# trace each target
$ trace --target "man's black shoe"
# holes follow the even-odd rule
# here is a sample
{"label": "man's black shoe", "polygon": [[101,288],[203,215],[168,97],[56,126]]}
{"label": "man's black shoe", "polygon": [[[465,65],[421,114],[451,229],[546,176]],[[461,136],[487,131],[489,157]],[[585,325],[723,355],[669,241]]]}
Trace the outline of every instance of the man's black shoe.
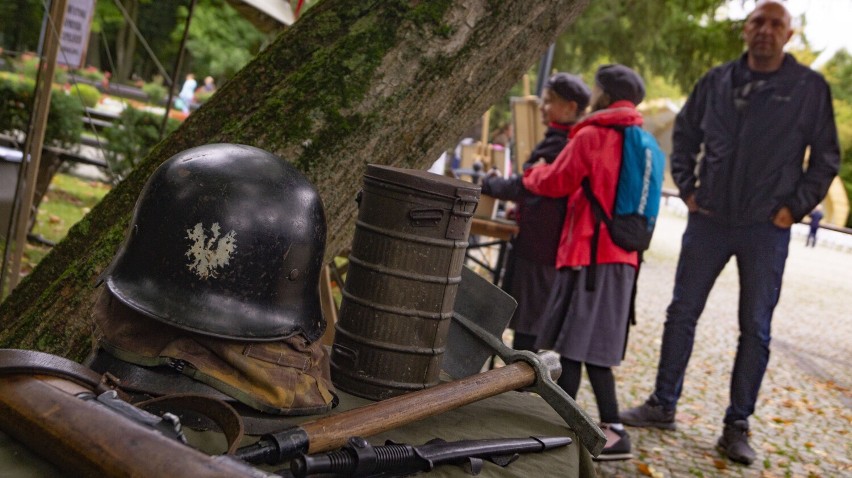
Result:
{"label": "man's black shoe", "polygon": [[676,430],[675,417],[675,410],[666,410],[658,403],[653,395],[645,403],[637,407],[626,410],[619,414],[620,419],[623,424],[636,427],[654,427],[669,430]]}
{"label": "man's black shoe", "polygon": [[731,460],[742,464],[749,465],[755,460],[756,456],[754,451],[748,443],[749,428],[747,420],[738,420],[730,424],[726,424],[723,431],[723,435],[718,439],[718,446],[723,453]]}

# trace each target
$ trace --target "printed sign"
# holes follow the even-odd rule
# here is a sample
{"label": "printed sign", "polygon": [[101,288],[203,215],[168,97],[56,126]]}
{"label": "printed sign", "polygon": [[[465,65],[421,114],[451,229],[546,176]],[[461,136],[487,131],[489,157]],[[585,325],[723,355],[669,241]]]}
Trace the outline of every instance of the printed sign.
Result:
{"label": "printed sign", "polygon": [[84,66],[90,31],[95,5],[95,0],[68,0],[65,17],[60,39],[60,51],[57,59],[58,63],[73,68],[80,68]]}

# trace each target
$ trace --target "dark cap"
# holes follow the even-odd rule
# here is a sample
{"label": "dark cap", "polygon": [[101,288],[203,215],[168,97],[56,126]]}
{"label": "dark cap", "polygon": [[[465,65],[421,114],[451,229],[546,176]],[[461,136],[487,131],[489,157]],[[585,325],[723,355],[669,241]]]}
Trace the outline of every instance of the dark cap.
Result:
{"label": "dark cap", "polygon": [[644,99],[645,93],[644,83],[641,77],[633,70],[625,66],[618,64],[610,64],[599,67],[595,76],[595,81],[610,98],[614,102],[621,100],[626,100],[638,105]]}
{"label": "dark cap", "polygon": [[553,75],[546,82],[545,87],[549,89],[565,100],[570,101],[575,101],[580,111],[584,110],[589,105],[591,90],[580,77],[566,73],[559,72]]}

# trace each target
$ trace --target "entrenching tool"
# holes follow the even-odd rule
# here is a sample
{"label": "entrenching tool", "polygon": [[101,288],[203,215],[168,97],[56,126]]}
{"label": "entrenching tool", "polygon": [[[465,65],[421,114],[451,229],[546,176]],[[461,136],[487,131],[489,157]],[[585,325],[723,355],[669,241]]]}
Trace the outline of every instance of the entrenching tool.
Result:
{"label": "entrenching tool", "polygon": [[[517,352],[502,345],[499,338],[512,315],[517,302],[501,290],[473,272],[464,267],[447,347],[444,357],[444,369],[458,380],[373,403],[366,406],[304,423],[275,433],[264,435],[257,443],[237,450],[237,456],[251,463],[277,464],[302,454],[311,454],[341,448],[351,436],[367,437],[470,404],[502,393],[527,387],[539,393],[566,421],[577,434],[581,442],[592,455],[597,456],[605,445],[605,437],[589,416],[579,409],[573,400],[553,382],[550,369],[558,370],[558,361],[549,365],[530,352]],[[484,372],[478,373],[488,355],[496,351],[509,365]],[[469,318],[473,315],[485,325],[485,333]]]}
{"label": "entrenching tool", "polygon": [[496,353],[502,360],[517,371],[510,377],[516,385],[515,389],[523,389],[539,394],[565,421],[577,434],[580,441],[593,456],[597,456],[604,447],[607,438],[594,422],[559,385],[554,382],[558,375],[553,376],[554,369],[561,373],[561,367],[553,354],[541,356],[529,351],[517,351],[505,345],[500,337],[509,320],[505,316],[507,307],[509,319],[514,310],[514,299],[482,277],[466,268],[462,272],[460,293],[456,300],[449,332],[447,350],[444,356],[443,369],[453,378],[470,376],[480,371],[487,359]]}

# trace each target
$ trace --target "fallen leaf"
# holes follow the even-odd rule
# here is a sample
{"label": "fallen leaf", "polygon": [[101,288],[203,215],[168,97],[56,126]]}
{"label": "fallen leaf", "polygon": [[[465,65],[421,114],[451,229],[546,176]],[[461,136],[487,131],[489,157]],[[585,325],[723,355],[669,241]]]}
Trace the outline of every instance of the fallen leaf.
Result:
{"label": "fallen leaf", "polygon": [[772,421],[776,423],[787,425],[794,423],[794,420],[781,417],[774,417],[773,416]]}
{"label": "fallen leaf", "polygon": [[648,465],[644,463],[637,463],[636,466],[638,472],[645,476],[653,476],[653,472],[652,468]]}
{"label": "fallen leaf", "polygon": [[718,459],[714,459],[713,462],[715,468],[719,470],[723,470],[727,469],[727,464],[725,461]]}

